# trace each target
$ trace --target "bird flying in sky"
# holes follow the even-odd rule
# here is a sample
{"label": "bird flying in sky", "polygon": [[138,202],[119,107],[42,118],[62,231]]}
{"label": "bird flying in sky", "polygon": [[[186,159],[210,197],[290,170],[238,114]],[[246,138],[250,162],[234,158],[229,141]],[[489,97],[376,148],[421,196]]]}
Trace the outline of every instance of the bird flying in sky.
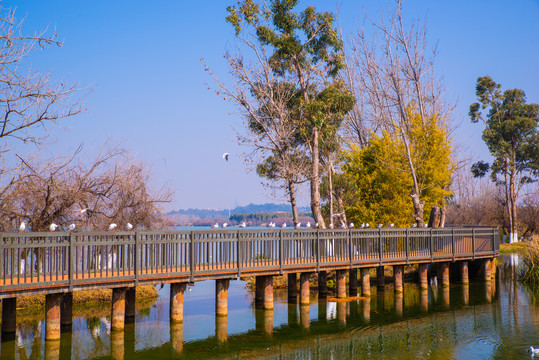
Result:
{"label": "bird flying in sky", "polygon": [[222,156],[224,160],[228,161],[229,156],[230,154],[226,152],[222,154]]}

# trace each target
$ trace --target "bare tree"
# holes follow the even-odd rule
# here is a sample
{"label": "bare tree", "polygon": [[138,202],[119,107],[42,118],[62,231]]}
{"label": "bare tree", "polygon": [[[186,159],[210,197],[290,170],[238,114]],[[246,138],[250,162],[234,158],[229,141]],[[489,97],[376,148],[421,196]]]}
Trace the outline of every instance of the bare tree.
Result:
{"label": "bare tree", "polygon": [[40,136],[36,128],[47,129],[62,119],[76,115],[83,110],[80,98],[74,98],[78,90],[77,86],[61,82],[55,82],[50,73],[42,74],[32,69],[26,62],[26,58],[33,49],[37,48],[44,49],[50,46],[62,46],[54,32],[47,36],[46,31],[27,35],[22,30],[22,21],[17,20],[13,11],[9,9],[0,9],[0,136],[4,141],[0,148],[0,154],[9,150],[8,139],[15,139],[26,143],[30,142],[34,143],[39,142],[46,133]]}
{"label": "bare tree", "polygon": [[225,54],[231,76],[232,85],[224,83],[206,64],[206,69],[214,79],[217,85],[216,94],[233,103],[237,108],[244,121],[246,131],[240,131],[238,137],[239,143],[248,146],[251,150],[248,154],[246,159],[248,163],[258,162],[256,168],[259,175],[271,181],[281,182],[283,188],[288,196],[293,212],[295,225],[299,222],[296,200],[297,186],[307,180],[306,175],[309,168],[309,160],[304,154],[300,137],[300,123],[297,118],[299,109],[298,90],[293,83],[286,82],[272,70],[266,47],[248,37],[237,38],[245,49],[249,50],[252,56],[253,62],[248,64],[244,60],[243,55],[237,55]]}
{"label": "bare tree", "polygon": [[443,127],[445,127],[449,109],[444,101],[443,90],[438,79],[433,75],[433,66],[436,53],[435,48],[431,54],[427,54],[426,26],[419,21],[412,23],[408,28],[405,24],[402,15],[402,1],[396,0],[396,9],[378,22],[369,20],[375,32],[370,38],[363,28],[350,38],[347,59],[349,69],[342,75],[358,98],[356,109],[351,115],[348,122],[349,133],[356,134],[356,141],[361,147],[367,143],[366,134],[373,132],[386,131],[395,139],[400,138],[404,145],[408,162],[408,172],[412,180],[411,195],[414,211],[414,219],[418,225],[423,226],[424,202],[421,198],[421,186],[413,159],[410,141],[410,128],[409,119],[410,109],[418,112],[424,121],[435,116]]}
{"label": "bare tree", "polygon": [[114,222],[122,226],[129,222],[140,228],[155,228],[160,215],[159,204],[170,201],[171,193],[166,187],[153,195],[149,188],[150,174],[143,165],[132,161],[124,150],[118,148],[104,149],[94,161],[83,161],[79,156],[81,148],[68,158],[59,158],[39,163],[21,159],[22,164],[19,171],[5,188],[1,189],[0,206],[2,210],[0,218],[0,231],[13,231],[24,220],[32,231],[48,231],[50,225],[54,223],[65,228],[72,223],[83,229],[105,229],[108,224]]}

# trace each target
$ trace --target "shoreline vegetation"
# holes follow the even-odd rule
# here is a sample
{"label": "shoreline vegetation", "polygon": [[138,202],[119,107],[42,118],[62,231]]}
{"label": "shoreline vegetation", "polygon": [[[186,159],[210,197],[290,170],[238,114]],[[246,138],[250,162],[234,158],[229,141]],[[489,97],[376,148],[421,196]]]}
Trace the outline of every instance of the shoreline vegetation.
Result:
{"label": "shoreline vegetation", "polygon": [[[96,290],[86,290],[73,292],[73,311],[76,312],[76,308],[101,307],[99,306],[110,304],[112,295],[112,289],[98,289]],[[17,310],[22,310],[30,312],[42,311],[44,309],[45,301],[45,295],[29,295],[25,296],[21,296],[17,298]],[[136,297],[137,301],[144,300],[140,305],[148,306],[148,301],[155,300],[158,296],[158,290],[152,285],[145,285],[136,287]]]}

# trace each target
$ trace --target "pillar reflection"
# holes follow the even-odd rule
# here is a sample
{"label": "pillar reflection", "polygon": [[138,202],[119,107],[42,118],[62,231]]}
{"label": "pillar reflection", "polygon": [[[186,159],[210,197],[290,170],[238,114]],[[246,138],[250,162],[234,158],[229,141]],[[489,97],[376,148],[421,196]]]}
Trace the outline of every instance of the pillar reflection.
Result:
{"label": "pillar reflection", "polygon": [[60,359],[60,341],[58,340],[51,340],[45,342],[45,359],[48,360],[55,360]]}
{"label": "pillar reflection", "polygon": [[443,305],[445,308],[449,308],[450,304],[450,288],[445,286],[443,287],[442,288],[442,295]]}
{"label": "pillar reflection", "polygon": [[297,325],[298,321],[297,309],[297,305],[295,303],[293,304],[288,303],[288,325],[290,326]]}
{"label": "pillar reflection", "polygon": [[228,317],[226,316],[216,316],[215,318],[216,330],[215,328],[216,334],[216,336],[219,342],[219,343],[223,343],[227,341],[227,327]]}
{"label": "pillar reflection", "polygon": [[421,288],[420,291],[420,297],[421,307],[421,311],[426,312],[428,312],[429,306],[429,293],[428,288]]}
{"label": "pillar reflection", "polygon": [[362,310],[363,319],[367,322],[371,321],[370,320],[371,304],[371,299],[368,297],[361,300],[363,311]]}
{"label": "pillar reflection", "polygon": [[403,314],[403,295],[402,290],[401,292],[397,292],[394,294],[395,310],[395,311],[398,316],[402,316]]}
{"label": "pillar reflection", "polygon": [[183,322],[171,322],[170,325],[170,339],[172,347],[175,351],[178,354],[182,352],[183,348]]}
{"label": "pillar reflection", "polygon": [[115,360],[123,360],[125,356],[124,336],[124,331],[112,331],[111,334],[111,357]]}
{"label": "pillar reflection", "polygon": [[337,309],[337,317],[339,325],[346,325],[347,309],[347,303],[345,302],[338,302],[336,303]]}
{"label": "pillar reflection", "polygon": [[462,300],[464,305],[468,305],[469,303],[469,286],[470,285],[466,284],[462,286]]}
{"label": "pillar reflection", "polygon": [[309,305],[301,305],[300,308],[300,320],[302,327],[308,329],[310,326],[310,312],[309,314],[310,309]]}

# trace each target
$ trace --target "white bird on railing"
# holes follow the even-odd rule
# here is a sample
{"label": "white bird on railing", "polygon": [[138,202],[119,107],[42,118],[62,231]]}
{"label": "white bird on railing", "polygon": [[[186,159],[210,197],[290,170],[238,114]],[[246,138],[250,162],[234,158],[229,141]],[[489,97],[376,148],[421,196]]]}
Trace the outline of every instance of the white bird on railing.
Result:
{"label": "white bird on railing", "polygon": [[219,225],[220,224],[216,223],[213,225],[213,229],[218,229]]}
{"label": "white bird on railing", "polygon": [[283,223],[282,226],[283,229],[287,227],[287,224],[285,223]]}
{"label": "white bird on railing", "polygon": [[74,231],[76,226],[73,222],[70,226],[69,224],[68,230],[70,231]]}
{"label": "white bird on railing", "polygon": [[49,228],[51,232],[57,231],[56,230],[58,227],[58,225],[54,223],[51,223],[50,227]]}
{"label": "white bird on railing", "polygon": [[117,224],[113,223],[112,223],[108,226],[108,230],[111,231],[113,231],[117,226]]}
{"label": "white bird on railing", "polygon": [[241,228],[245,228],[246,227],[246,223],[244,222],[243,221],[240,225]]}
{"label": "white bird on railing", "polygon": [[411,225],[412,228],[416,228],[417,226],[417,224],[415,223]]}
{"label": "white bird on railing", "polygon": [[222,228],[223,226],[223,229],[227,227],[229,225],[227,223],[223,223]]}
{"label": "white bird on railing", "polygon": [[388,226],[391,228],[395,227],[394,226],[394,223],[392,223]]}
{"label": "white bird on railing", "polygon": [[300,229],[301,227],[301,222],[299,222],[295,225],[295,229]]}
{"label": "white bird on railing", "polygon": [[310,229],[311,228],[311,224],[312,223],[308,222],[307,221],[306,228]]}
{"label": "white bird on railing", "polygon": [[376,227],[381,228],[383,227],[383,224],[377,224],[379,225]]}
{"label": "white bird on railing", "polygon": [[318,228],[320,227],[318,222],[315,223],[315,228],[319,229]]}
{"label": "white bird on railing", "polygon": [[365,226],[367,228],[369,228],[370,224],[369,226],[369,223],[366,223]]}
{"label": "white bird on railing", "polygon": [[132,224],[128,222],[126,225],[126,227],[127,231],[131,231],[133,229],[133,225]]}
{"label": "white bird on railing", "polygon": [[428,224],[424,224],[424,228],[427,228],[428,226]]}
{"label": "white bird on railing", "polygon": [[26,227],[26,223],[25,222],[21,222],[20,226],[19,227],[19,232],[21,232],[21,233],[25,231]]}
{"label": "white bird on railing", "polygon": [[365,223],[363,223],[359,226],[362,228],[365,228]]}
{"label": "white bird on railing", "polygon": [[346,224],[343,222],[341,222],[340,228],[343,229],[347,228],[346,227]]}
{"label": "white bird on railing", "polygon": [[349,226],[349,228],[352,228],[350,229],[354,228],[354,223],[350,223]]}
{"label": "white bird on railing", "polygon": [[329,229],[333,229],[334,228],[334,224],[331,222],[329,225]]}

